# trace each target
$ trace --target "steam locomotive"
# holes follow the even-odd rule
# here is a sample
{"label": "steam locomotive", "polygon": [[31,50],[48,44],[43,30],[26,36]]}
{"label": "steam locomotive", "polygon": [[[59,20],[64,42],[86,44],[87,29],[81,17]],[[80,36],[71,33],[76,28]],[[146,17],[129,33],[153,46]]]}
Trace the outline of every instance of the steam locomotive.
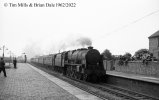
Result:
{"label": "steam locomotive", "polygon": [[98,50],[92,48],[94,47],[89,47],[87,48],[83,48],[75,50],[67,51],[61,53],[48,55],[38,57],[34,58],[31,58],[31,62],[36,64],[40,64],[46,67],[46,66],[60,73],[69,77],[81,80],[88,81],[97,82],[102,80],[100,79],[103,79],[105,74],[105,70],[103,66],[103,62],[102,57]]}

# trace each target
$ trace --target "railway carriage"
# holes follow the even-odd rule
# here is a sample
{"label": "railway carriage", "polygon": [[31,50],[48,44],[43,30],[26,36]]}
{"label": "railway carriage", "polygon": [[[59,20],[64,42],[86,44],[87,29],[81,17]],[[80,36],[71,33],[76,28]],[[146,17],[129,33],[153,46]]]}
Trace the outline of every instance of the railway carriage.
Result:
{"label": "railway carriage", "polygon": [[47,55],[43,58],[46,58],[44,60],[44,64],[50,66],[54,66],[54,59],[55,55],[51,54],[52,55]]}
{"label": "railway carriage", "polygon": [[40,64],[44,64],[44,56],[40,56],[39,58],[38,56],[38,63]]}
{"label": "railway carriage", "polygon": [[31,58],[31,62],[38,63],[38,58],[36,56],[35,58]]}

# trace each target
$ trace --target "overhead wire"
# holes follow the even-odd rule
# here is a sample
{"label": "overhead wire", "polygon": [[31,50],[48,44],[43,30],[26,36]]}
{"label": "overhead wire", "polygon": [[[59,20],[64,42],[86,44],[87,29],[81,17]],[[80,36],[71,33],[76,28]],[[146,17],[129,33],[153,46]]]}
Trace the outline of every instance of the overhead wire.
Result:
{"label": "overhead wire", "polygon": [[127,24],[122,26],[119,28],[112,31],[108,33],[107,32],[107,36],[112,34],[113,33],[117,32],[127,27],[140,21],[150,16],[159,12],[159,10],[157,10],[155,11],[150,13],[144,16],[133,21]]}

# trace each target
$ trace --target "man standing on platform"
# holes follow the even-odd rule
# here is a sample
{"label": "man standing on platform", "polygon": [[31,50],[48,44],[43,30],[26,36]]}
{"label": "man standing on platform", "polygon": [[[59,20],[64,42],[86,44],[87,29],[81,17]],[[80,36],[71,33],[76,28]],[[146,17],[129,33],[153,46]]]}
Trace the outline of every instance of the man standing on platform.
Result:
{"label": "man standing on platform", "polygon": [[14,68],[16,68],[17,61],[16,58],[13,60]]}
{"label": "man standing on platform", "polygon": [[5,77],[7,77],[6,74],[5,67],[5,63],[3,59],[4,58],[1,58],[0,63],[0,74],[2,70],[3,72]]}

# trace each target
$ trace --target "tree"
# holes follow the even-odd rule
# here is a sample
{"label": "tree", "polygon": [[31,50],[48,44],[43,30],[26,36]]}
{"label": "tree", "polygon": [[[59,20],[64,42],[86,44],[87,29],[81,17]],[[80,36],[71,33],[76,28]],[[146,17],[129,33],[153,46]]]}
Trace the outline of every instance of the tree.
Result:
{"label": "tree", "polygon": [[112,55],[110,51],[107,49],[105,49],[103,53],[100,55],[103,55],[104,59],[111,60],[112,59]]}
{"label": "tree", "polygon": [[130,53],[126,52],[124,55],[125,58],[129,60],[130,60],[130,59],[132,55]]}
{"label": "tree", "polygon": [[149,50],[147,49],[138,49],[140,50],[136,51],[134,56],[138,59],[139,59],[145,54],[150,54]]}

